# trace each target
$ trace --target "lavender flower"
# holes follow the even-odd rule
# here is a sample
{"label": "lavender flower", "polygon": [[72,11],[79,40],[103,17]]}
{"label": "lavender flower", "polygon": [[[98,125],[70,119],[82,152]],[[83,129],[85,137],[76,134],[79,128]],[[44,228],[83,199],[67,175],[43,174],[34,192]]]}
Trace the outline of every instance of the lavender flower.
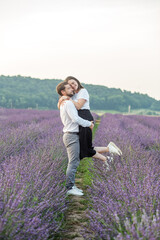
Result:
{"label": "lavender flower", "polygon": [[[160,190],[160,178],[159,174],[160,170],[160,136],[159,134],[160,118],[150,118],[150,121],[147,117],[140,118],[138,121],[138,116],[125,116],[118,114],[106,114],[101,117],[101,122],[97,130],[93,145],[100,146],[107,146],[110,141],[112,141],[119,146],[123,153],[122,157],[114,156],[114,161],[110,163],[110,170],[107,170],[100,161],[94,161],[95,169],[90,170],[94,176],[92,185],[88,190],[92,204],[92,209],[88,211],[88,216],[90,219],[90,228],[95,235],[95,239],[158,239],[159,233]],[[152,124],[152,119],[153,119],[153,127]]]}
{"label": "lavender flower", "polygon": [[65,179],[66,158],[67,160],[66,152],[62,140],[62,125],[60,120],[58,111],[6,110],[2,113],[1,111],[0,125],[1,129],[0,133],[1,137],[0,144],[0,148],[1,152],[0,157],[0,211],[0,236],[5,239],[48,239],[49,236],[53,236],[59,229],[63,221],[63,214],[66,208],[65,197],[65,188],[63,184]]}

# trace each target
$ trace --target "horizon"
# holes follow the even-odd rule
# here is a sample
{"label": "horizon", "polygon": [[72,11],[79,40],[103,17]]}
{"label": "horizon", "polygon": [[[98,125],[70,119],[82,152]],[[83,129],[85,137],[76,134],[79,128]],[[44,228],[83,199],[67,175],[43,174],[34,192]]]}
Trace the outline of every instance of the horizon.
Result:
{"label": "horizon", "polygon": [[158,0],[90,0],[46,0],[45,2],[41,0],[0,0],[0,28],[1,32],[0,45],[1,58],[0,61],[0,75],[11,75],[32,76],[32,78],[49,79],[64,79],[70,75],[74,76],[81,82],[88,84],[92,84],[106,86],[110,88],[119,88],[123,91],[139,92],[147,95],[157,100],[160,100],[160,28],[160,1]]}
{"label": "horizon", "polygon": [[[110,88],[119,89],[123,92],[126,91],[132,93],[130,94],[138,93],[143,95],[147,95],[147,96],[152,98],[158,101],[160,101],[160,100],[158,100],[155,98],[149,95],[147,94],[149,93],[143,93],[136,91],[132,91],[124,89],[113,87],[109,87],[105,85],[100,84],[96,84],[90,83],[80,82],[83,84],[90,85],[106,87],[110,89]],[[64,81],[63,79],[53,78],[43,78],[42,80],[42,78],[27,76],[17,75],[9,76],[11,75],[6,76],[8,75],[4,76],[6,75],[0,75],[1,78],[1,76],[8,77],[17,77],[19,76],[25,78],[37,79],[42,81],[49,80],[53,81],[56,80],[60,81]]]}

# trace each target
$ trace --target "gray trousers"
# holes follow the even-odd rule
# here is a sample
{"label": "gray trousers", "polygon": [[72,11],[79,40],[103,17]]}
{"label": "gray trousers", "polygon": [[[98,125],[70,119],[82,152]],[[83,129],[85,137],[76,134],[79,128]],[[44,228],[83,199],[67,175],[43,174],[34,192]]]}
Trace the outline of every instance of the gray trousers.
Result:
{"label": "gray trousers", "polygon": [[79,158],[80,150],[79,139],[79,135],[70,133],[64,133],[63,137],[63,141],[67,151],[68,157],[68,163],[66,173],[66,187],[69,191],[74,185],[75,181],[75,176],[77,168],[80,162],[80,156]]}

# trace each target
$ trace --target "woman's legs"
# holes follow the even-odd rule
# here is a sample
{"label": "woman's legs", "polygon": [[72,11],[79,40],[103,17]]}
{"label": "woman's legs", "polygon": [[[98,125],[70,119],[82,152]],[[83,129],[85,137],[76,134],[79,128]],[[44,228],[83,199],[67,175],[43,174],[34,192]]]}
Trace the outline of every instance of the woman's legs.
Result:
{"label": "woman's legs", "polygon": [[122,155],[122,151],[112,142],[110,142],[107,147],[94,147],[94,150],[99,153],[103,153],[108,152],[114,154],[116,154],[120,156]]}
{"label": "woman's legs", "polygon": [[109,147],[94,147],[94,150],[99,153],[102,153],[109,152]]}
{"label": "woman's legs", "polygon": [[94,149],[96,152],[96,154],[92,157],[98,159],[99,159],[103,161],[106,161],[108,159],[106,157],[101,154],[102,153],[109,152],[109,148],[107,147],[94,147]]}
{"label": "woman's legs", "polygon": [[95,152],[97,153],[93,156],[91,157],[98,159],[99,159],[105,162],[107,159],[107,158],[98,152]]}

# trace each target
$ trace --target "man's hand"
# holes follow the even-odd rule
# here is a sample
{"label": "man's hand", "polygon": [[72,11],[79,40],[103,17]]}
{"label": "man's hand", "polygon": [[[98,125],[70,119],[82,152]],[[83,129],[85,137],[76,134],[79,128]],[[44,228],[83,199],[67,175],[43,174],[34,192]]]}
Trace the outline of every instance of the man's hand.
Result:
{"label": "man's hand", "polygon": [[90,127],[92,131],[94,127],[94,124],[92,120],[91,122],[91,126]]}

